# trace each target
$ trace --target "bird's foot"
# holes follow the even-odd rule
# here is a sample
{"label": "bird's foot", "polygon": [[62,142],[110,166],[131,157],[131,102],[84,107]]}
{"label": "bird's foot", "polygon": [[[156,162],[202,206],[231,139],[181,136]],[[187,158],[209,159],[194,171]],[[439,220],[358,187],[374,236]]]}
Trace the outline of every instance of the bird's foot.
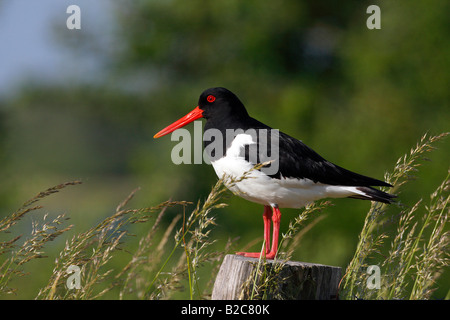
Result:
{"label": "bird's foot", "polygon": [[[257,258],[261,258],[261,252],[238,252],[235,254],[240,255],[246,257]],[[274,259],[276,254],[276,253],[269,252],[267,253],[263,253],[262,255],[263,259],[264,257],[267,259]]]}

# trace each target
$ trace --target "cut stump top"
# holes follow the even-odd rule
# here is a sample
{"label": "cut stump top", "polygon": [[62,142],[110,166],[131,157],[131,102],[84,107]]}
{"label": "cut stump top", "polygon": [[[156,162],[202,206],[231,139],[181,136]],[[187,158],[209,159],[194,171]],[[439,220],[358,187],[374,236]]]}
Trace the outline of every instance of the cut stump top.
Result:
{"label": "cut stump top", "polygon": [[270,260],[251,258],[235,255],[226,255],[217,276],[214,286],[212,296],[212,300],[231,300],[256,298],[275,299],[304,300],[322,300],[337,299],[339,282],[341,277],[341,268],[333,266],[312,263],[292,261]]}

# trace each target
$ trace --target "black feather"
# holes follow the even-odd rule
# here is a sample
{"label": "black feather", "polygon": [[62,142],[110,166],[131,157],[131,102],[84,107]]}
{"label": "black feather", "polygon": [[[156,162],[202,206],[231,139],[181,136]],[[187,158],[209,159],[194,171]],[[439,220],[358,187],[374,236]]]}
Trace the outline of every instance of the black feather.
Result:
{"label": "black feather", "polygon": [[358,195],[350,196],[349,198],[368,200],[381,202],[389,204],[393,202],[393,199],[397,197],[396,196],[391,194],[389,194],[371,187],[358,187],[357,189],[365,193],[365,195]]}
{"label": "black feather", "polygon": [[[267,150],[267,155],[270,155],[269,160],[277,162],[278,171],[270,176],[277,179],[286,178],[309,179],[313,181],[331,185],[354,186],[385,186],[392,187],[391,185],[383,181],[362,175],[343,168],[328,161],[321,156],[302,142],[282,132],[275,131],[271,128],[252,118],[248,118],[245,124],[239,127],[244,130],[255,129],[259,135],[259,129],[267,129],[269,137],[273,134],[278,134],[278,157],[273,157],[271,147],[271,138],[260,140],[258,134],[258,164],[266,160],[260,152],[260,150]],[[250,148],[245,148],[245,157],[248,162],[251,159],[250,154]],[[268,143],[263,149],[260,144],[263,142]]]}

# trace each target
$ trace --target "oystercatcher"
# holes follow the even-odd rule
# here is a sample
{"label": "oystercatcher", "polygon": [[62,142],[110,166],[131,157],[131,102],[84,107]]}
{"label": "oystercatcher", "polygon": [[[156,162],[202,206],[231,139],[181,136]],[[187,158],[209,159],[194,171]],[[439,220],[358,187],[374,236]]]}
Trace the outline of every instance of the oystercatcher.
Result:
{"label": "oystercatcher", "polygon": [[[215,130],[222,138],[223,152],[211,152],[211,162],[219,178],[226,174],[232,177],[239,178],[245,174],[249,176],[229,188],[234,193],[250,201],[264,205],[263,220],[264,224],[265,258],[272,259],[277,255],[281,213],[279,208],[300,208],[316,200],[323,198],[338,198],[345,197],[390,203],[395,196],[373,188],[373,186],[393,187],[385,182],[349,171],[326,160],[302,142],[280,131],[273,129],[249,116],[243,104],[234,93],[224,88],[218,87],[207,89],[201,94],[197,107],[185,116],[157,133],[153,138],[159,138],[200,118],[205,118],[204,135],[204,148],[208,148],[214,139],[205,139],[207,130]],[[263,148],[269,160],[264,166],[252,171],[262,158]],[[238,254],[250,257],[260,257],[260,253],[237,252]],[[270,235],[271,221],[273,225],[272,243],[270,246]],[[277,170],[272,172],[263,169],[271,167]],[[260,132],[267,133],[264,140]],[[225,138],[230,137],[229,130],[233,133],[230,140]],[[256,149],[256,157],[251,154]]]}

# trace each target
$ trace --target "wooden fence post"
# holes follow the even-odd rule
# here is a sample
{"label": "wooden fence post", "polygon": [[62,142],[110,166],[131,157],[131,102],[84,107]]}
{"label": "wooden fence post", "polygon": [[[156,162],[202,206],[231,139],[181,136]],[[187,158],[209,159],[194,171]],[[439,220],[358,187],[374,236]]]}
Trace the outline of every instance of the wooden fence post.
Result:
{"label": "wooden fence post", "polygon": [[231,300],[256,298],[301,300],[305,299],[323,300],[338,299],[338,286],[341,276],[341,268],[337,267],[302,262],[288,261],[262,260],[258,269],[259,259],[253,258],[249,258],[237,255],[227,255],[224,260],[218,273],[214,286],[212,294],[212,300]]}

